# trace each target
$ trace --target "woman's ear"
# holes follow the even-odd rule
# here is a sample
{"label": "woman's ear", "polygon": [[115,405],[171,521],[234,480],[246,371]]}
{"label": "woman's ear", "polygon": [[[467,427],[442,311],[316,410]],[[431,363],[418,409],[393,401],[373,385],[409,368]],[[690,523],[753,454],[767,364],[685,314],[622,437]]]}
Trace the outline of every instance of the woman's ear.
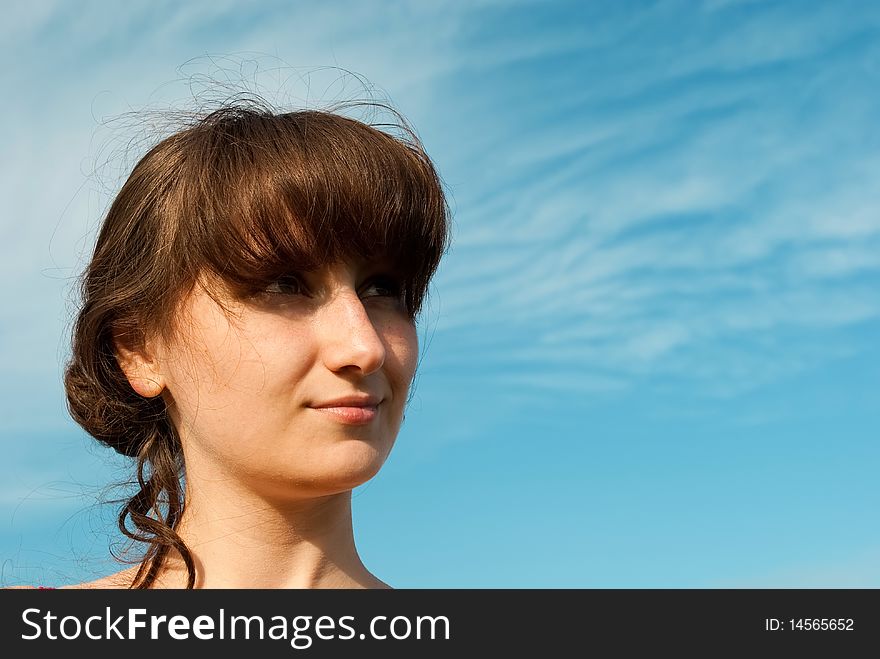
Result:
{"label": "woman's ear", "polygon": [[146,398],[152,398],[159,395],[166,386],[160,370],[158,360],[150,342],[142,340],[132,340],[131,333],[123,333],[114,331],[114,352],[118,364],[136,393]]}

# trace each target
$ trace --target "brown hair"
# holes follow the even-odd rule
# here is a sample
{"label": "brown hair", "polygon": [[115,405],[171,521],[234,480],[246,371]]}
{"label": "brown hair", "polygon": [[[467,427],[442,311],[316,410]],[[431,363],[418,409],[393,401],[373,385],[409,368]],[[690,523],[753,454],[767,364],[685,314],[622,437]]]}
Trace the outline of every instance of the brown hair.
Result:
{"label": "brown hair", "polygon": [[418,317],[431,279],[450,240],[449,210],[439,177],[417,137],[400,114],[385,105],[373,103],[395,114],[399,136],[331,111],[313,110],[277,113],[256,101],[227,103],[158,143],[137,163],[108,210],[80,284],[81,306],[72,331],[72,354],[64,373],[68,408],[73,419],[100,442],[135,460],[138,490],[119,511],[118,527],[130,540],[148,545],[130,588],[150,588],[172,549],[181,555],[188,572],[188,589],[195,586],[195,567],[191,553],[175,530],[186,508],[181,480],[186,475],[180,440],[161,396],[146,399],[133,391],[116,358],[116,343],[137,347],[154,331],[165,339],[177,331],[175,320],[178,306],[202,275],[212,275],[236,295],[259,291],[285,273],[312,269],[351,256],[388,258],[402,286],[402,299],[412,320]]}

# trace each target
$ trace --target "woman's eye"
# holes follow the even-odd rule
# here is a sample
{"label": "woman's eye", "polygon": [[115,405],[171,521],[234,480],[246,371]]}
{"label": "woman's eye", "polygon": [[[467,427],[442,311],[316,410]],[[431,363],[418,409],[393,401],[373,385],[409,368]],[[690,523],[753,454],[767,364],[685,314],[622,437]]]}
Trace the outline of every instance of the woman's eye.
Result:
{"label": "woman's eye", "polygon": [[293,275],[284,275],[267,286],[263,292],[272,295],[296,295],[304,292],[304,288],[298,278]]}
{"label": "woman's eye", "polygon": [[[396,278],[389,276],[378,276],[368,282],[361,295],[365,298],[377,297],[398,300],[402,298],[402,285]],[[278,278],[259,292],[263,297],[303,295],[307,293],[307,289],[298,276],[290,274]]]}
{"label": "woman's eye", "polygon": [[368,291],[373,290],[378,291],[374,294],[369,296],[389,297],[399,299],[402,294],[402,288],[400,283],[395,279],[391,277],[377,277],[371,281],[367,288]]}

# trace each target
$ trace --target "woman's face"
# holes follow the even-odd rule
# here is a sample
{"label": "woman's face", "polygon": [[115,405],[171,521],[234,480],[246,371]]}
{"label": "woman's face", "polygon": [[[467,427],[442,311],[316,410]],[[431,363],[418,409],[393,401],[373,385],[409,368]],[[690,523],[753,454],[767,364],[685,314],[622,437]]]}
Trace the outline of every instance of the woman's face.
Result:
{"label": "woman's face", "polygon": [[[417,363],[418,341],[414,323],[408,317],[393,278],[378,263],[354,261],[339,263],[297,277],[278,281],[256,298],[228,303],[229,315],[198,285],[184,302],[178,338],[172,344],[156,344],[156,363],[170,415],[182,438],[188,479],[231,479],[262,495],[294,499],[338,493],[364,483],[380,469],[394,444]],[[365,400],[335,402],[350,397]]]}

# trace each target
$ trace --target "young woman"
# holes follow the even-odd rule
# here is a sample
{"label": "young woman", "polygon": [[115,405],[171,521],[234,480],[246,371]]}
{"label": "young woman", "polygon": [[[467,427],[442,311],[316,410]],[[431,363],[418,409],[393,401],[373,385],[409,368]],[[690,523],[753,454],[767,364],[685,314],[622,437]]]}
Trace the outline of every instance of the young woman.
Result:
{"label": "young woman", "polygon": [[109,209],[82,280],[82,306],[73,330],[72,356],[64,374],[70,414],[92,437],[134,460],[139,488],[119,513],[119,529],[145,551],[131,567],[108,577],[70,587],[171,588],[388,588],[359,559],[352,532],[351,491],[379,472],[399,431],[418,360],[416,322],[431,279],[449,243],[449,212],[437,171],[403,118],[396,135],[329,111],[276,113],[257,104],[235,103],[213,112],[157,144],[139,161]]}

